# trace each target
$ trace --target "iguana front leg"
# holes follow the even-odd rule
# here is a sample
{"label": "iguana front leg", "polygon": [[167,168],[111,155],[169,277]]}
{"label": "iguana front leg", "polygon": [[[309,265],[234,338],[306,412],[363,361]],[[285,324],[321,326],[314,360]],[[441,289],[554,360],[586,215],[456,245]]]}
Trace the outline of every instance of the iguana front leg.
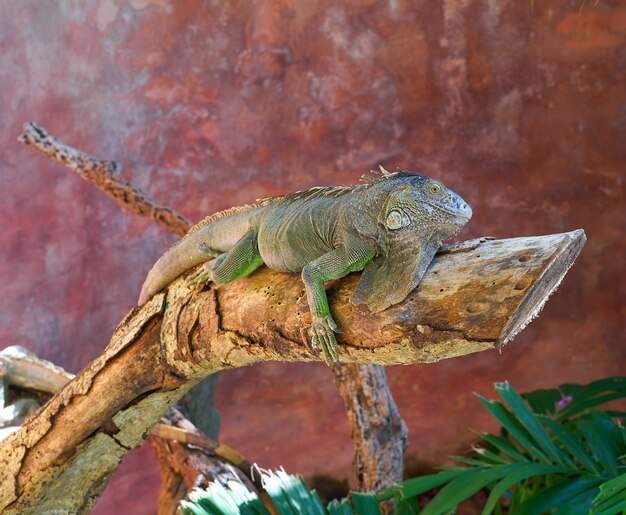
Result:
{"label": "iguana front leg", "polygon": [[312,344],[315,349],[322,349],[326,363],[338,360],[334,332],[338,332],[337,325],[331,315],[324,286],[325,281],[341,278],[351,272],[362,270],[368,262],[372,260],[377,252],[374,246],[359,240],[346,245],[336,248],[304,266],[302,272],[302,279],[305,284],[308,302],[312,316],[312,323],[311,332]]}

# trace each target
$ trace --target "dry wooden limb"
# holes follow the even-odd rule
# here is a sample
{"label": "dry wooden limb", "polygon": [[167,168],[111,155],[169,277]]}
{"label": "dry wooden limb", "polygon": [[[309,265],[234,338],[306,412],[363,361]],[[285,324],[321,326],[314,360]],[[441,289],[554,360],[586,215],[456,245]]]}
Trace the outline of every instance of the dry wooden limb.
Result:
{"label": "dry wooden limb", "polygon": [[[100,160],[67,145],[48,133],[43,127],[31,122],[25,125],[19,141],[30,146],[39,152],[59,162],[88,180],[110,197],[121,207],[141,215],[148,216],[156,221],[169,231],[182,236],[188,231],[192,224],[182,216],[168,208],[160,207],[142,191],[134,187],[122,177],[122,166],[113,161]],[[161,471],[163,480],[159,497],[159,514],[175,513],[178,502],[194,484],[189,482],[190,476],[203,477],[210,477],[214,472],[216,481],[225,467],[220,460],[198,451],[189,451],[186,446],[177,446],[157,438],[151,438],[150,442],[160,460]],[[164,417],[170,424],[183,424],[177,414],[173,412]],[[178,475],[181,468],[187,472],[183,476]],[[190,456],[184,456],[188,450]],[[193,471],[194,466],[200,467]]]}
{"label": "dry wooden limb", "polygon": [[[225,485],[228,481],[236,478],[245,483],[253,490],[256,485],[251,482],[250,465],[239,453],[208,438],[177,410],[173,408],[169,410],[167,424],[158,424],[151,433],[150,440],[161,466],[162,484],[159,494],[158,509],[159,515],[175,515],[178,511],[178,502],[186,497],[189,490],[195,487],[207,487],[210,481],[217,481]],[[221,455],[222,459],[215,459],[215,455]],[[238,468],[227,465],[228,461]]]}
{"label": "dry wooden limb", "polygon": [[186,233],[190,226],[190,222],[180,215],[168,208],[159,206],[139,189],[133,187],[122,175],[122,167],[116,162],[97,159],[90,156],[63,143],[35,123],[29,122],[24,125],[24,131],[18,138],[20,142],[30,146],[39,152],[63,164],[77,173],[83,178],[92,182],[122,207],[141,215],[148,216],[172,232],[182,236]]}
{"label": "dry wooden limb", "polygon": [[[206,285],[201,290],[188,286],[183,276],[140,308],[133,309],[119,325],[102,355],[91,363],[16,432],[0,442],[0,509],[8,513],[38,513],[55,510],[74,512],[86,511],[94,504],[125,452],[139,445],[159,419],[191,386],[212,372],[268,360],[301,361],[321,359],[302,341],[301,332],[311,319],[298,277],[261,268],[249,277],[224,286]],[[585,243],[583,230],[556,235],[484,242],[472,251],[440,255],[434,261],[419,287],[404,302],[374,316],[363,306],[352,306],[349,300],[359,275],[354,274],[334,283],[328,291],[332,310],[345,332],[340,338],[339,355],[344,362],[395,364],[430,362],[494,348],[513,337],[537,312],[566,273]]]}
{"label": "dry wooden limb", "polygon": [[[187,495],[188,491],[197,486],[206,488],[211,480],[225,484],[234,478],[245,481],[258,488],[262,486],[259,481],[255,482],[252,476],[250,463],[235,450],[206,436],[200,431],[175,408],[171,408],[163,419],[152,429],[150,441],[159,459],[163,482],[159,497],[159,515],[176,514],[178,510],[178,502]],[[49,394],[55,393],[75,376],[56,365],[39,357],[20,346],[11,346],[0,351],[0,381],[11,386]],[[0,415],[0,440],[19,429],[19,426],[2,427],[3,420]]]}
{"label": "dry wooden limb", "polygon": [[[365,478],[377,478],[375,484],[379,486],[390,486],[403,472],[403,463],[402,454],[396,459],[389,461],[385,455],[375,450],[384,448],[389,445],[389,441],[376,441],[378,436],[387,435],[396,425],[396,420],[389,420],[388,429],[370,432],[367,427],[370,420],[378,426],[385,421],[380,418],[379,413],[391,409],[400,418],[396,408],[384,374],[375,373],[373,368],[356,364],[347,368],[335,369],[334,381],[344,399],[348,419],[353,429],[352,436],[354,440],[355,454],[354,462]],[[142,215],[149,216],[174,233],[184,235],[192,225],[185,218],[169,209],[158,206],[143,193],[121,177],[121,165],[113,161],[105,161],[94,158],[65,144],[50,134],[43,127],[31,122],[24,125],[24,133],[18,138],[21,142],[32,147],[39,152],[67,166],[110,196],[120,206]],[[375,391],[367,385],[376,383],[379,391]],[[370,483],[367,479],[363,484],[360,479],[358,483],[364,486]],[[370,451],[375,453],[371,456],[367,455]]]}
{"label": "dry wooden limb", "polygon": [[[35,412],[50,396],[75,376],[48,361],[41,359],[21,346],[10,346],[0,350],[0,440],[17,430],[23,421]],[[7,403],[9,387],[16,388],[20,390],[28,390],[28,394],[18,396]]]}
{"label": "dry wooden limb", "polygon": [[[20,346],[10,346],[0,351],[0,377],[6,385],[32,391],[53,394],[57,392],[75,376],[53,363],[38,357],[33,353]],[[207,436],[196,428],[183,414],[173,407],[168,414],[168,419],[153,428],[151,435],[157,437],[201,448],[229,463],[242,469],[243,474],[250,475],[251,464],[239,453],[234,449]]]}
{"label": "dry wooden limb", "polygon": [[408,443],[408,431],[389,392],[384,369],[381,365],[360,365],[353,363],[334,365],[333,370],[339,391],[346,405],[354,448],[354,469],[358,491],[373,492],[403,480],[403,455]]}
{"label": "dry wooden limb", "polygon": [[75,376],[61,367],[40,358],[21,346],[10,346],[0,351],[0,377],[6,378],[9,384],[22,388],[30,389],[48,393],[55,393]]}

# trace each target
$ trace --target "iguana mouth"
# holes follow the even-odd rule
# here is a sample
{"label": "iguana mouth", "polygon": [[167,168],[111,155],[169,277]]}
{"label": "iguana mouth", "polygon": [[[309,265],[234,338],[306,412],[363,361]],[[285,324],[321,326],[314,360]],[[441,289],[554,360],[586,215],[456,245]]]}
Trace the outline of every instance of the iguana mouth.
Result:
{"label": "iguana mouth", "polygon": [[453,211],[442,206],[431,202],[425,199],[424,202],[437,209],[448,214],[452,215],[456,218],[459,218],[468,221],[471,219],[473,213],[466,215],[458,211]]}

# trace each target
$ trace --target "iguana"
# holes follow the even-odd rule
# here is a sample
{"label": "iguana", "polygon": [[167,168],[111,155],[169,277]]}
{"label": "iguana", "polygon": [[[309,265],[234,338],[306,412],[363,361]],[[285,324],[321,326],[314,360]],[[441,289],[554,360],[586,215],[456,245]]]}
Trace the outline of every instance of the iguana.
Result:
{"label": "iguana", "polygon": [[365,303],[374,314],[403,300],[418,284],[443,240],[455,235],[471,218],[472,210],[458,195],[438,181],[417,173],[405,170],[389,173],[381,167],[381,176],[367,178],[366,182],[355,186],[318,187],[281,196],[262,199],[251,205],[232,208],[209,216],[196,225],[155,263],[144,282],[139,299],[140,305],[184,272],[200,264],[205,263],[190,279],[191,283],[207,281],[223,284],[245,277],[265,262],[268,267],[281,272],[301,272],[312,317],[311,342],[316,351],[321,345],[326,363],[338,360],[334,332],[340,332],[330,312],[324,285],[324,281],[341,278],[351,272],[364,270],[351,301],[355,304]]}

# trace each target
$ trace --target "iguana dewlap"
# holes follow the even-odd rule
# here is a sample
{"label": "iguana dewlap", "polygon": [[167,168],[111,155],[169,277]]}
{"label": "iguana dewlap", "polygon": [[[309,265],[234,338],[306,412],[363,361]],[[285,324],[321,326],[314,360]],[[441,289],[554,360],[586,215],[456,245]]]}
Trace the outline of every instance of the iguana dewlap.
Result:
{"label": "iguana dewlap", "polygon": [[365,303],[375,313],[402,301],[418,284],[443,240],[455,235],[471,218],[472,210],[458,195],[438,181],[410,171],[387,172],[382,169],[383,175],[356,186],[322,187],[261,200],[254,205],[234,208],[209,216],[191,229],[188,234],[163,255],[151,269],[142,287],[139,305],[164,288],[179,275],[200,264],[205,263],[192,278],[192,282],[211,280],[218,284],[224,284],[244,277],[264,263],[272,269],[282,272],[301,272],[312,317],[311,338],[314,348],[322,347],[326,362],[337,360],[335,332],[339,330],[331,315],[324,287],[324,281],[341,278],[351,272],[364,270],[352,299],[353,304]]}

